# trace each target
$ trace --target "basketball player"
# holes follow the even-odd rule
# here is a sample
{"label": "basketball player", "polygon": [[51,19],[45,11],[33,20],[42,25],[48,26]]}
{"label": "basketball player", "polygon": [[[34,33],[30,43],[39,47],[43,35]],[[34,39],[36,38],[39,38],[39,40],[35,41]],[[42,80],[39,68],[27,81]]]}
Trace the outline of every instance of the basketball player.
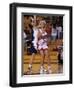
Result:
{"label": "basketball player", "polygon": [[33,60],[35,59],[35,55],[37,52],[37,36],[38,30],[36,24],[36,16],[34,14],[34,18],[30,18],[32,19],[32,24],[33,28],[31,30],[32,35],[31,42],[31,46],[30,51],[32,55],[31,56],[31,60],[30,58],[28,69],[30,74],[32,74],[32,68]]}
{"label": "basketball player", "polygon": [[48,71],[47,69],[48,73],[51,73],[50,60],[49,61],[48,48],[48,41],[47,32],[45,31],[46,27],[45,29],[46,25],[46,24],[45,20],[41,20],[43,21],[40,21],[39,26],[40,29],[38,31],[38,49],[41,55],[41,63],[40,70],[40,74],[41,74],[45,73],[43,72],[46,71],[44,67],[44,63],[45,57],[47,58],[48,62]]}

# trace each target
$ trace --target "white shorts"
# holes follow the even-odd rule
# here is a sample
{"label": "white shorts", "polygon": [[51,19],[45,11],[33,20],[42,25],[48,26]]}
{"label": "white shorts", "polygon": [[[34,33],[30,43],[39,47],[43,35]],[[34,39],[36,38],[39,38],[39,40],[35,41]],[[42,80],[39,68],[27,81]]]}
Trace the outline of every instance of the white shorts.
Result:
{"label": "white shorts", "polygon": [[48,49],[47,43],[45,42],[43,43],[41,39],[38,44],[38,50],[42,50],[41,49],[43,50]]}

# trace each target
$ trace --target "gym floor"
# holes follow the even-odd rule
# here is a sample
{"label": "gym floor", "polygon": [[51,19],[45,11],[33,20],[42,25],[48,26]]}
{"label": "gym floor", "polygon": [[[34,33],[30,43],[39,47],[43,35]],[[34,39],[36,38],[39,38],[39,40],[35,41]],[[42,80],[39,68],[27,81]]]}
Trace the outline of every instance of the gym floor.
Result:
{"label": "gym floor", "polygon": [[[61,45],[63,44],[63,40],[58,40],[54,42],[51,42],[49,45],[49,51],[50,61],[52,73],[51,74],[63,73],[63,64],[59,64],[58,61],[58,51],[54,50],[56,51],[53,51],[53,47],[55,50],[56,46]],[[22,71],[23,69],[23,75],[30,75],[31,74],[32,75],[39,74],[40,68],[40,59],[41,57],[39,53],[38,52],[35,56],[35,60],[33,62],[32,69],[32,73],[29,73],[28,69],[29,61],[31,57],[31,55],[28,55],[26,51],[24,52],[23,61],[23,66]],[[47,71],[47,62],[45,59],[44,64],[44,66]]]}

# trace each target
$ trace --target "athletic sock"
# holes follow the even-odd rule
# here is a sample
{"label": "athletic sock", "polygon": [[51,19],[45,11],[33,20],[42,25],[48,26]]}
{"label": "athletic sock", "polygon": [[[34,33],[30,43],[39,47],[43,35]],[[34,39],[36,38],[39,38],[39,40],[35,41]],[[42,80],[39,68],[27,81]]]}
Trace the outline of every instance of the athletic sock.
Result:
{"label": "athletic sock", "polygon": [[29,68],[32,68],[32,64],[29,64]]}
{"label": "athletic sock", "polygon": [[40,74],[43,74],[44,72],[44,67],[42,65],[40,68]]}
{"label": "athletic sock", "polygon": [[48,72],[51,73],[52,73],[51,66],[48,66]]}
{"label": "athletic sock", "polygon": [[51,66],[48,66],[48,69],[51,69]]}

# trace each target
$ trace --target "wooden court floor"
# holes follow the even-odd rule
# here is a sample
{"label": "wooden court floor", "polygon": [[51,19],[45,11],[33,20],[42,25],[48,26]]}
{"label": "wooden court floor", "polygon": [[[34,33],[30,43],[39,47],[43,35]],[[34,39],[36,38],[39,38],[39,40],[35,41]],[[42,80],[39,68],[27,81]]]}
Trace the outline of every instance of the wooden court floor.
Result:
{"label": "wooden court floor", "polygon": [[[63,42],[62,41],[58,41],[54,43],[52,43],[50,44],[49,49],[49,53],[50,61],[51,69],[52,73],[51,74],[63,73],[63,65],[59,64],[58,61],[58,52],[57,51],[53,51],[52,49],[57,46],[57,42],[60,46]],[[39,74],[40,68],[40,61],[41,57],[39,53],[38,52],[35,56],[35,60],[33,62],[32,69],[32,73],[30,74]],[[28,69],[29,61],[31,57],[31,55],[27,55],[26,52],[23,57],[23,74],[26,75],[31,73],[28,73]],[[47,71],[47,62],[45,59],[44,66]]]}

